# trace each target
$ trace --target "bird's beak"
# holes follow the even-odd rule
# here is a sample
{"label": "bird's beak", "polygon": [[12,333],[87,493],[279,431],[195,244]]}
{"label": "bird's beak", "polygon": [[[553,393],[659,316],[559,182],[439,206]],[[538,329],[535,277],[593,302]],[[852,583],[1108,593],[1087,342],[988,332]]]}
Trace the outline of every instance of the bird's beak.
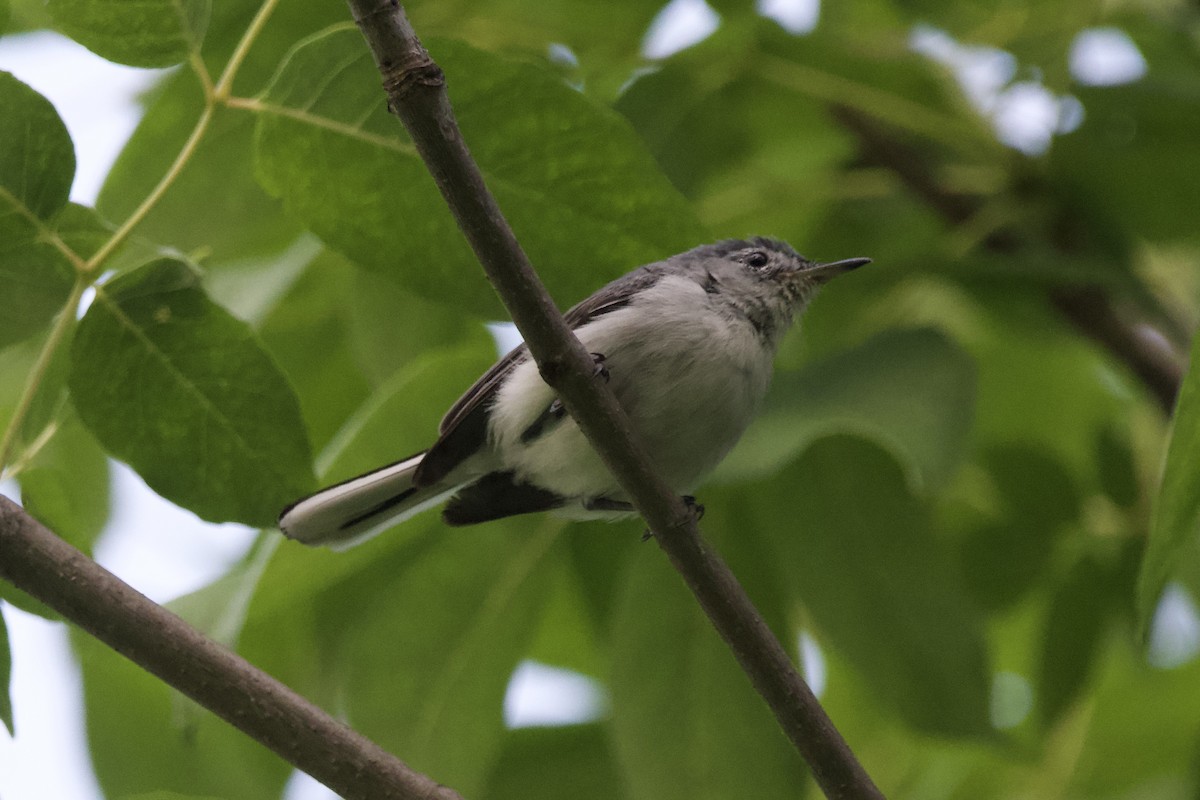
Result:
{"label": "bird's beak", "polygon": [[804,277],[819,284],[823,284],[838,275],[858,268],[871,262],[871,258],[863,258],[850,258],[828,263],[816,264],[803,271]]}

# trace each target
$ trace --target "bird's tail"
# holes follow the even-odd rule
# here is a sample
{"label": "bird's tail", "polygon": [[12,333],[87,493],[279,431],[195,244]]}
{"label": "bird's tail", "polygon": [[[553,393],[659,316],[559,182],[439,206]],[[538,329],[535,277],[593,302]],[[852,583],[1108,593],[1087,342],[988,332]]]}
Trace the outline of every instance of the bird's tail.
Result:
{"label": "bird's tail", "polygon": [[322,545],[338,550],[349,548],[422,511],[439,503],[456,490],[457,486],[436,485],[428,487],[416,487],[413,477],[424,455],[422,453],[321,490],[295,502],[283,510],[279,517],[279,529],[288,537],[309,545]]}

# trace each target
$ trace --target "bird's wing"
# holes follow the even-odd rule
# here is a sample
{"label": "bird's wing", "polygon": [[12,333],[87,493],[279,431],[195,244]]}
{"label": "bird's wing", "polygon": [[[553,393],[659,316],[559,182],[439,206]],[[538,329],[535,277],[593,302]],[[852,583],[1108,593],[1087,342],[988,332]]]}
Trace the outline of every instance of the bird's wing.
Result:
{"label": "bird's wing", "polygon": [[[452,406],[439,425],[439,438],[426,454],[415,476],[416,486],[429,486],[441,480],[465,459],[476,452],[486,440],[489,408],[497,390],[509,373],[529,357],[526,346],[522,344],[508,353],[479,378]],[[648,265],[632,272],[602,288],[566,312],[563,317],[573,331],[593,319],[628,305],[636,293],[654,284],[662,276],[656,265]]]}

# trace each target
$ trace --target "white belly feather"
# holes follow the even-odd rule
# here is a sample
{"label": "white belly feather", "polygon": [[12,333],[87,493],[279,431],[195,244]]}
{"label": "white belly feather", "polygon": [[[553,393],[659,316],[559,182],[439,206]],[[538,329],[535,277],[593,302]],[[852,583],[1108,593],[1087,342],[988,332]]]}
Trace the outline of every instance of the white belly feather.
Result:
{"label": "white belly feather", "polygon": [[[611,386],[656,466],[676,492],[689,492],[727,454],[756,413],[770,381],[773,354],[745,319],[732,319],[729,311],[694,281],[674,276],[663,278],[635,303],[601,316],[575,331],[587,350],[605,355]],[[553,393],[542,381],[535,364],[529,359],[514,370],[499,391],[490,416],[490,434],[499,462],[523,479],[567,497],[626,499],[571,419],[565,418],[531,441],[521,442],[522,435],[555,398]]]}

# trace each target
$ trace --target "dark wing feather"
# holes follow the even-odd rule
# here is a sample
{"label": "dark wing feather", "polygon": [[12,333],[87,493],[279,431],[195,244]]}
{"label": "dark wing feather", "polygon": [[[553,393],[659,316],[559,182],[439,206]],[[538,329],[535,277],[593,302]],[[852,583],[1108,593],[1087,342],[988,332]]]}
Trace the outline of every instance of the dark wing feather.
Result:
{"label": "dark wing feather", "polygon": [[[480,377],[455,403],[443,418],[439,426],[440,437],[425,455],[414,476],[416,486],[430,486],[440,481],[465,459],[477,451],[486,438],[488,408],[498,388],[508,374],[528,357],[528,349],[522,344],[512,350]],[[661,276],[661,264],[651,264],[638,269],[607,285],[566,312],[563,317],[573,331],[589,321],[628,305],[636,293],[654,284]]]}

